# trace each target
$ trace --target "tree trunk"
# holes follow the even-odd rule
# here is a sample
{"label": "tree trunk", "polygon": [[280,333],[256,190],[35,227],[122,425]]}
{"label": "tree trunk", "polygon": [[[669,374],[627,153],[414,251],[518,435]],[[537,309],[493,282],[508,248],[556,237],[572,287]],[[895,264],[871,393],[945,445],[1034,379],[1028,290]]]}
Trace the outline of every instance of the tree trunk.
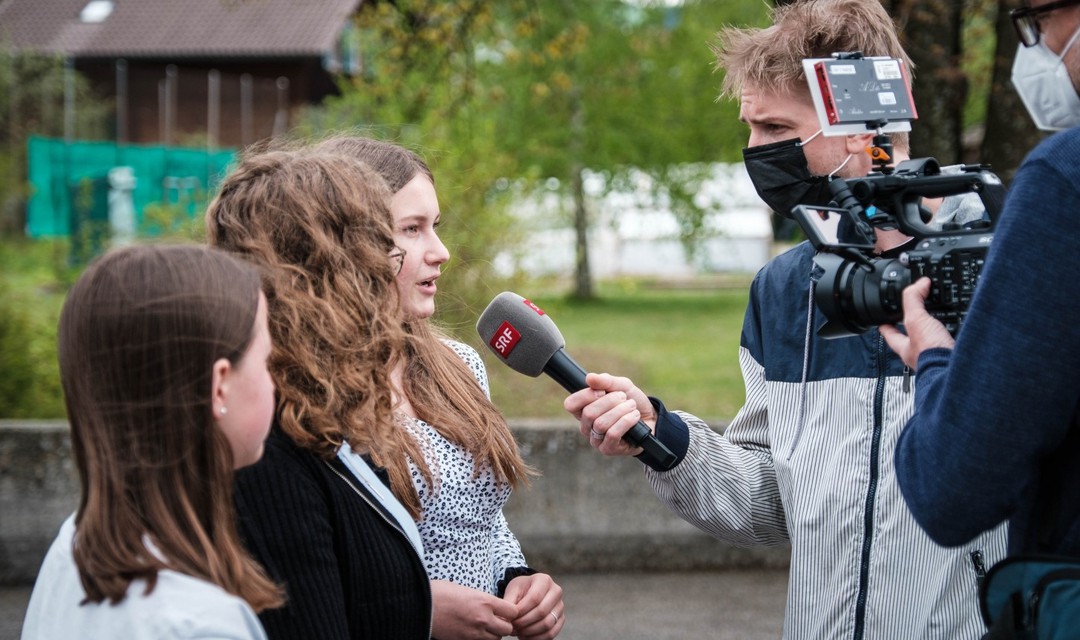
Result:
{"label": "tree trunk", "polygon": [[582,148],[585,134],[585,119],[584,106],[579,87],[575,87],[571,92],[572,112],[570,123],[572,138],[570,153],[573,159],[571,163],[571,186],[574,205],[575,249],[575,282],[573,296],[578,299],[593,299],[594,293],[589,261],[588,230],[589,224],[583,182],[584,167],[581,161],[584,152]]}
{"label": "tree trunk", "polygon": [[933,156],[943,165],[962,162],[963,113],[968,89],[967,77],[960,65],[962,47],[961,36],[963,3],[955,0],[894,0],[885,4],[902,32],[904,46],[915,65],[915,78],[912,89],[918,117],[912,124],[911,153],[912,157]]}
{"label": "tree trunk", "polygon": [[998,0],[998,13],[995,27],[997,40],[990,93],[985,123],[985,129],[978,160],[991,165],[994,172],[1007,182],[1011,179],[1024,157],[1044,136],[1035,126],[1022,103],[1011,82],[1011,72],[1014,56],[1019,43],[1008,15],[1010,10],[1022,6],[1022,0]]}
{"label": "tree trunk", "polygon": [[589,263],[588,226],[587,211],[584,193],[582,175],[584,168],[578,163],[573,168],[572,184],[574,204],[575,240],[575,283],[573,296],[578,299],[592,299],[594,295],[591,272]]}

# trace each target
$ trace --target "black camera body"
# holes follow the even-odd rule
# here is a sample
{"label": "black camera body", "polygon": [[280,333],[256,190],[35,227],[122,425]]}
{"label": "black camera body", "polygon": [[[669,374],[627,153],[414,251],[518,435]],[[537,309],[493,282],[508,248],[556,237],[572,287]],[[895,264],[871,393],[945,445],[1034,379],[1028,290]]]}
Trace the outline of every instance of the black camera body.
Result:
{"label": "black camera body", "polygon": [[[928,311],[954,335],[959,332],[992,241],[991,228],[1003,199],[1004,188],[998,178],[982,165],[967,165],[945,174],[931,157],[901,162],[892,173],[876,173],[850,180],[832,178],[829,185],[838,207],[796,206],[792,212],[815,249],[815,302],[829,321],[818,331],[823,337],[832,338],[861,334],[875,325],[898,323],[903,318],[902,289],[925,275],[931,280],[931,291],[926,303]],[[931,224],[932,213],[923,205],[923,198],[966,194],[977,193],[986,211],[984,219],[970,224],[968,228],[949,227],[937,228]],[[876,257],[874,229],[896,229],[916,239],[916,246],[893,258]]]}
{"label": "black camera body", "polygon": [[954,336],[958,330],[969,306],[993,238],[992,233],[979,233],[970,235],[952,236],[936,236],[923,239],[915,249],[901,255],[901,264],[906,262],[912,282],[924,276],[931,280],[931,289],[926,302],[928,311],[946,326]]}
{"label": "black camera body", "polygon": [[901,297],[904,288],[925,275],[931,280],[931,290],[926,302],[927,311],[944,324],[951,334],[956,335],[961,326],[987,255],[992,236],[989,232],[956,236],[936,236],[920,240],[915,248],[902,254],[897,258],[867,258],[863,260],[848,259],[835,252],[821,252],[814,258],[816,279],[815,302],[829,321],[820,331],[822,337],[831,338],[859,334],[878,324],[899,322],[903,316]]}

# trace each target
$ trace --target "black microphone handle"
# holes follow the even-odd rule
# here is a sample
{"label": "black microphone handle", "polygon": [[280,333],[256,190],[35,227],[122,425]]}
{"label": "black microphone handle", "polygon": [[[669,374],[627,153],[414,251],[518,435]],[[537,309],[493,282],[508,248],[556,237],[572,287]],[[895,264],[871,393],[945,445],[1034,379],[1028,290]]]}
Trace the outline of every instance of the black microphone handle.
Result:
{"label": "black microphone handle", "polygon": [[[669,470],[675,465],[677,458],[675,454],[654,436],[649,427],[639,420],[623,437],[630,445],[643,448],[643,452],[639,457],[650,466],[659,470]],[[587,387],[586,371],[560,347],[552,356],[544,367],[543,372],[552,378],[571,394]]]}

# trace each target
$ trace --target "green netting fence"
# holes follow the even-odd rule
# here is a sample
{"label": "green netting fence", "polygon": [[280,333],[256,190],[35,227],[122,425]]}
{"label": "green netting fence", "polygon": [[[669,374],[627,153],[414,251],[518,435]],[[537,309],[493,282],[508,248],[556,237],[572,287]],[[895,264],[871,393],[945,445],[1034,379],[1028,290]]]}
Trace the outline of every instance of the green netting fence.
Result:
{"label": "green netting fence", "polygon": [[74,142],[33,136],[28,143],[28,176],[32,189],[27,212],[27,235],[31,237],[69,237],[92,228],[94,234],[108,233],[111,209],[114,228],[118,210],[125,210],[134,228],[145,234],[145,213],[156,206],[169,207],[192,216],[200,214],[234,160],[235,149],[213,150],[80,141]]}

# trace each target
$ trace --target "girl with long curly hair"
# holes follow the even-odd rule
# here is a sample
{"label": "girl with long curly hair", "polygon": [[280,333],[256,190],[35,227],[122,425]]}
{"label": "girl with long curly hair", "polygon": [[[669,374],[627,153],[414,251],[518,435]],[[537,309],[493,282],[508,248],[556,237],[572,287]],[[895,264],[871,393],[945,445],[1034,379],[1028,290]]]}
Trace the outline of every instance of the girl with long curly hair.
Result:
{"label": "girl with long curly hair", "polygon": [[392,487],[410,481],[398,461],[422,456],[420,444],[395,421],[391,372],[405,361],[410,338],[402,326],[398,305],[388,187],[373,170],[352,157],[265,150],[242,157],[237,168],[223,181],[205,216],[209,243],[242,256],[262,268],[269,307],[269,324],[274,346],[269,365],[277,387],[277,410],[263,461],[237,475],[236,500],[242,533],[251,551],[286,588],[287,606],[262,612],[260,618],[270,638],[426,640],[431,634],[432,590],[422,560],[422,545],[413,517],[392,494],[378,471],[387,470]]}

